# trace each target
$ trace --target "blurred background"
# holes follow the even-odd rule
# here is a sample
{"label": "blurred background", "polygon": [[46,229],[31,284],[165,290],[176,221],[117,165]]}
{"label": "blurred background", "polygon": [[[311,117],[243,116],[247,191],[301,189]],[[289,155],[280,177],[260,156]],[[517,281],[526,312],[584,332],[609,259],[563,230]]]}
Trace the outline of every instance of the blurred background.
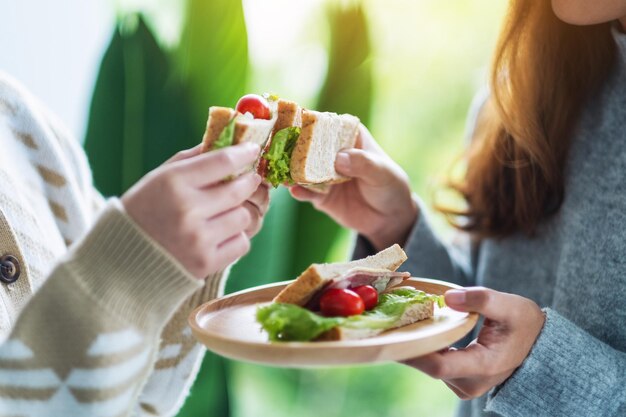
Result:
{"label": "blurred background", "polygon": [[[54,2],[0,0],[0,69],[15,76],[54,110],[83,142],[93,168],[96,186],[106,195],[119,195],[139,178],[180,149],[193,146],[201,140],[209,105],[233,106],[244,92],[272,92],[318,110],[352,113],[360,117],[388,153],[409,173],[414,189],[429,203],[439,182],[463,148],[467,112],[473,96],[486,84],[488,63],[506,3],[483,0],[390,0],[384,1],[260,0],[58,0]],[[457,398],[441,383],[397,364],[316,370],[286,370],[242,363],[207,354],[191,394],[179,416],[271,417],[452,415]],[[227,292],[294,277],[311,262],[342,260],[349,256],[352,235],[306,205],[293,201],[284,189],[273,190],[271,207],[262,232],[254,239],[251,252],[233,268]],[[441,218],[435,219],[442,234],[450,234]]]}

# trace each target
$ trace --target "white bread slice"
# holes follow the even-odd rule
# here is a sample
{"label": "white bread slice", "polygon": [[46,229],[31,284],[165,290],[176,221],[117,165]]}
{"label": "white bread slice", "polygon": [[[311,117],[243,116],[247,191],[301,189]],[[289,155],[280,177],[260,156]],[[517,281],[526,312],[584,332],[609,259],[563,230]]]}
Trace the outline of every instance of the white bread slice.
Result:
{"label": "white bread slice", "polygon": [[293,152],[290,165],[291,177],[296,183],[303,184],[335,183],[347,180],[337,173],[334,168],[335,159],[338,152],[343,149],[354,147],[358,132],[359,118],[347,114],[339,115],[335,113],[302,110],[302,131]]}
{"label": "white bread slice", "polygon": [[234,109],[223,107],[214,106],[209,109],[209,113],[206,130],[203,139],[202,152],[206,152],[212,149],[214,143],[219,137],[223,130],[233,117],[236,117],[233,145],[245,142],[252,142],[258,144],[263,147],[268,139],[276,120],[276,114],[271,120],[255,119],[237,113]]}
{"label": "white bread slice", "polygon": [[399,245],[395,244],[394,245],[374,255],[369,256],[363,259],[342,263],[313,264],[306,269],[296,280],[284,288],[273,300],[274,302],[287,303],[303,306],[329,281],[342,275],[351,269],[358,267],[362,267],[380,269],[385,269],[391,271],[395,271],[400,265],[406,261],[407,257],[405,253]]}
{"label": "white bread slice", "polygon": [[434,313],[434,302],[429,300],[423,303],[415,304],[407,308],[401,317],[387,329],[357,329],[341,326],[336,327],[322,334],[316,341],[354,340],[372,337],[391,329],[400,327],[433,317]]}

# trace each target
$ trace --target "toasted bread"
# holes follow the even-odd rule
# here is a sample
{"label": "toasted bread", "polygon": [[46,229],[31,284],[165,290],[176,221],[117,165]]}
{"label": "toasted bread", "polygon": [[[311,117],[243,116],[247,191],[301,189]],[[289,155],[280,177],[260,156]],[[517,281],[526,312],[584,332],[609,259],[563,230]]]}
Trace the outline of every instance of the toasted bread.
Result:
{"label": "toasted bread", "polygon": [[381,269],[386,269],[390,271],[395,271],[400,265],[406,261],[407,257],[405,253],[399,245],[396,244],[374,255],[369,256],[363,259],[342,263],[318,264],[313,264],[306,269],[297,279],[282,290],[273,300],[275,302],[295,304],[303,306],[330,280],[338,277],[351,269],[358,267],[363,267]]}

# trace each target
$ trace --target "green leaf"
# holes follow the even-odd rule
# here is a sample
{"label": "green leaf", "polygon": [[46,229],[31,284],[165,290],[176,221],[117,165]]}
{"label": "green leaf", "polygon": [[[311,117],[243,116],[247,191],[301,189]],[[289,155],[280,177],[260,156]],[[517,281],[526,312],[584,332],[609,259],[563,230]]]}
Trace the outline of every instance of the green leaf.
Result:
{"label": "green leaf", "polygon": [[367,124],[370,118],[372,99],[372,72],[371,47],[369,38],[367,18],[361,5],[353,3],[347,5],[338,3],[329,3],[328,15],[331,34],[330,39],[328,72],[320,94],[317,108],[321,111],[331,111],[339,113],[350,113],[360,118],[362,123]]}
{"label": "green leaf", "polygon": [[[191,116],[195,126],[205,126],[208,106],[217,105],[233,108],[237,101],[246,91],[249,64],[247,34],[241,0],[188,0],[186,14],[180,43],[176,53],[177,72],[191,91]],[[202,131],[198,130],[196,135],[201,135]]]}
{"label": "green leaf", "polygon": [[343,318],[326,318],[294,304],[274,303],[257,309],[256,319],[268,334],[271,341],[307,341],[315,339],[323,333],[339,325],[343,322]]}
{"label": "green leaf", "polygon": [[270,147],[267,153],[262,156],[268,161],[268,165],[266,179],[276,188],[278,185],[286,183],[292,184],[293,182],[290,173],[290,163],[292,154],[301,131],[300,127],[288,127],[277,132],[272,139]]}
{"label": "green leaf", "polygon": [[200,140],[191,134],[193,130],[190,122],[186,89],[171,77],[169,58],[159,46],[140,15],[133,15],[125,18],[118,24],[102,61],[92,98],[85,142],[85,148],[90,160],[96,187],[106,195],[120,195],[143,176],[181,149],[192,147]]}

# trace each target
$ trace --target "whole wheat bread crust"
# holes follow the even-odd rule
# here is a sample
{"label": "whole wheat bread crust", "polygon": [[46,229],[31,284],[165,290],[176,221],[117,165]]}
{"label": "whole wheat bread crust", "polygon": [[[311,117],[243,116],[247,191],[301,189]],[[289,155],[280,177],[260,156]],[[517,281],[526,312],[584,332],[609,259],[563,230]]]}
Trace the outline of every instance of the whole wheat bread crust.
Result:
{"label": "whole wheat bread crust", "polygon": [[[213,146],[228,123],[239,114],[236,110],[230,108],[214,106],[209,109],[209,114],[207,122],[207,126],[202,141],[202,152],[206,152],[212,150]],[[246,133],[251,127],[249,124],[243,123],[237,120],[235,123],[235,129],[233,141],[233,145],[241,143]]]}
{"label": "whole wheat bread crust", "polygon": [[344,263],[326,264],[313,264],[306,269],[297,279],[287,286],[274,298],[273,302],[288,303],[303,306],[330,280],[355,267],[364,267],[386,269],[394,272],[400,265],[406,261],[407,257],[405,253],[399,245],[396,244],[378,253],[359,260]]}
{"label": "whole wheat bread crust", "polygon": [[302,122],[301,133],[292,153],[290,164],[290,173],[294,182],[299,183],[306,183],[306,178],[305,169],[310,147],[312,142],[313,128],[318,118],[312,112],[302,111]]}
{"label": "whole wheat bread crust", "polygon": [[218,139],[220,134],[232,118],[236,116],[236,111],[230,108],[214,106],[209,109],[209,111],[206,128],[202,143],[202,152],[206,152],[212,149],[214,142]]}
{"label": "whole wheat bread crust", "polygon": [[277,132],[285,128],[292,127],[300,127],[302,123],[302,108],[295,102],[283,99],[279,99],[277,106],[277,119],[272,132],[272,137]]}

